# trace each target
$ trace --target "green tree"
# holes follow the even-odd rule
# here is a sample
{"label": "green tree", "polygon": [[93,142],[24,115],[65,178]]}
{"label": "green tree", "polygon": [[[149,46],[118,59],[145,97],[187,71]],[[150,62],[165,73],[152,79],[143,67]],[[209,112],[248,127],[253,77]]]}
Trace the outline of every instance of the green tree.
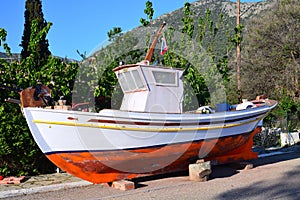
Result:
{"label": "green tree", "polygon": [[1,28],[0,29],[0,46],[4,46],[3,47],[7,54],[8,55],[10,56],[11,54],[10,49],[7,43],[6,44],[7,31],[5,29]]}
{"label": "green tree", "polygon": [[[78,63],[67,63],[59,58],[51,56],[48,58],[47,63],[40,68],[40,70],[33,69],[29,70],[33,62],[31,55],[20,63],[16,61],[10,62],[12,63],[0,59],[1,72],[0,81],[0,133],[0,145],[1,143],[0,154],[1,161],[0,164],[0,174],[5,176],[14,175],[31,175],[41,173],[46,173],[53,172],[54,168],[53,164],[49,161],[39,149],[31,135],[25,119],[22,113],[19,105],[5,102],[5,99],[11,98],[16,99],[20,98],[19,92],[23,89],[36,84],[36,79],[40,78],[46,86],[53,82],[51,93],[52,93],[52,97],[57,99],[61,96],[65,96],[66,101],[71,104],[71,93],[78,67]],[[30,45],[35,42],[34,40],[29,42]],[[60,75],[64,73],[64,77]]]}
{"label": "green tree", "polygon": [[242,79],[243,85],[248,86],[243,88],[244,93],[249,97],[255,98],[255,96],[263,94],[270,98],[279,100],[279,105],[274,112],[278,120],[285,124],[288,121],[289,130],[293,130],[295,127],[299,127],[300,110],[299,91],[299,74],[300,52],[300,2],[296,0],[279,0],[269,11],[265,12],[263,16],[252,20],[247,24],[244,36],[244,50],[242,68]]}
{"label": "green tree", "polygon": [[[224,55],[219,55],[215,45],[218,34],[222,34],[219,31],[222,26],[223,18],[223,14],[220,14],[219,19],[215,20],[212,19],[210,10],[206,10],[204,14],[192,12],[191,4],[187,2],[184,6],[184,13],[182,20],[183,24],[182,33],[186,34],[188,41],[183,41],[185,48],[192,48],[190,57],[194,62],[194,66],[188,70],[186,78],[193,88],[198,100],[199,105],[205,105],[209,103],[214,106],[219,103],[222,103],[226,100],[225,93],[220,90],[225,90],[224,85],[229,79],[228,58],[228,51],[223,51]],[[225,49],[231,49],[230,44],[226,43],[223,47]],[[210,61],[202,63],[204,57],[205,57]],[[190,100],[189,94],[185,97]],[[191,44],[189,40],[194,40]]]}
{"label": "green tree", "polygon": [[107,34],[109,39],[107,40],[112,41],[113,41],[118,37],[122,35],[122,28],[120,27],[112,27],[114,28],[110,30]]}
{"label": "green tree", "polygon": [[[20,98],[19,92],[23,89],[25,89],[36,84],[37,79],[41,80],[45,85],[51,86],[52,97],[56,99],[63,95],[69,104],[72,100],[71,92],[73,88],[75,78],[77,74],[78,67],[78,63],[70,63],[63,59],[52,56],[48,49],[48,43],[45,39],[47,34],[51,27],[51,23],[44,23],[45,27],[40,27],[39,17],[35,16],[30,22],[30,26],[26,26],[26,33],[23,38],[27,37],[26,42],[23,39],[24,49],[23,53],[27,52],[28,54],[22,57],[21,62],[16,61],[10,62],[0,59],[0,112],[0,142],[1,146],[0,151],[0,174],[5,176],[14,175],[31,175],[41,173],[53,172],[54,166],[39,149],[31,135],[25,119],[22,113],[19,105],[5,102],[5,99],[11,98],[16,99]],[[10,54],[10,49],[5,41],[7,33],[4,29],[0,28],[0,39],[9,56]],[[28,7],[35,5],[35,7],[30,7],[34,10],[42,10],[36,3],[41,1],[27,1]],[[46,44],[47,49],[44,51],[42,46]],[[28,11],[26,11],[25,16],[29,17]]]}
{"label": "green tree", "polygon": [[[46,27],[50,28],[51,24],[46,22],[43,16],[42,8],[42,4],[41,0],[26,0],[24,17],[25,17],[24,29],[22,39],[20,46],[22,47],[21,56],[21,60],[25,59],[33,54],[34,54],[33,63],[35,68],[39,68],[46,63],[48,58],[51,54],[48,48],[49,44],[46,38],[47,32],[42,30]],[[39,37],[38,42],[34,44],[30,45],[30,41],[38,39],[32,37]],[[39,33],[39,35],[36,34]]]}
{"label": "green tree", "polygon": [[190,40],[193,36],[195,27],[194,26],[194,20],[193,16],[195,13],[191,11],[190,7],[191,5],[190,3],[186,2],[184,5],[184,17],[181,19],[183,23],[182,33],[186,33],[189,36]]}
{"label": "green tree", "polygon": [[272,98],[281,99],[283,95],[288,95],[296,99],[299,99],[299,74],[300,52],[300,21],[300,2],[296,0],[281,0],[276,3],[276,5],[262,16],[258,18],[253,19],[247,26],[244,38],[245,43],[244,54],[244,61],[242,67],[242,75],[243,85],[248,85],[242,90],[249,96],[254,97],[259,94],[265,94],[267,97]]}
{"label": "green tree", "polygon": [[[53,172],[54,167],[39,149],[31,135],[26,122],[19,105],[5,102],[5,99],[11,98],[16,99],[20,98],[18,91],[19,91],[35,84],[36,82],[35,76],[41,77],[45,85],[50,85],[51,81],[56,84],[50,86],[52,87],[51,93],[53,98],[57,99],[61,96],[64,96],[68,103],[71,103],[71,93],[78,66],[78,63],[67,63],[58,58],[51,57],[46,64],[42,67],[40,72],[28,73],[27,69],[31,63],[30,59],[26,62],[19,63],[15,61],[11,63],[9,63],[4,60],[0,60],[1,66],[1,83],[5,83],[6,90],[3,88],[0,89],[0,142],[1,146],[0,151],[0,156],[1,160],[0,165],[0,174],[5,176],[12,175],[31,175],[39,173],[46,173]],[[64,77],[60,75],[64,73]]]}
{"label": "green tree", "polygon": [[145,7],[144,12],[147,16],[147,19],[141,18],[140,17],[140,21],[143,26],[147,26],[149,24],[153,17],[154,13],[153,5],[151,1],[147,1],[146,4],[146,9]]}

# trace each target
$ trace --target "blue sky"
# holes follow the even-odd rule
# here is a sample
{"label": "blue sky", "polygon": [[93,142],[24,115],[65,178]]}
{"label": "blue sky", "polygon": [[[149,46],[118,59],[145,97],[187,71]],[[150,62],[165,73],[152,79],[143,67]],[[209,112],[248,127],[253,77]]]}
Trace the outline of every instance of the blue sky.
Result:
{"label": "blue sky", "polygon": [[[107,41],[107,32],[114,27],[121,27],[123,31],[127,31],[140,25],[139,21],[141,17],[146,18],[144,12],[146,0],[85,0],[42,0],[43,11],[45,20],[53,23],[47,38],[49,41],[49,48],[53,55],[81,60],[80,56],[76,52],[77,48],[81,53],[85,52],[89,54],[96,48]],[[7,42],[13,53],[18,53],[22,50],[19,46],[23,34],[24,22],[25,0],[1,0],[0,23],[0,27],[5,29],[8,33]],[[187,0],[150,0],[153,4],[155,18],[163,14],[177,9],[183,6]],[[241,0],[241,2],[257,2],[261,0]],[[189,0],[190,4],[195,0]],[[0,51],[4,52],[1,46]]]}

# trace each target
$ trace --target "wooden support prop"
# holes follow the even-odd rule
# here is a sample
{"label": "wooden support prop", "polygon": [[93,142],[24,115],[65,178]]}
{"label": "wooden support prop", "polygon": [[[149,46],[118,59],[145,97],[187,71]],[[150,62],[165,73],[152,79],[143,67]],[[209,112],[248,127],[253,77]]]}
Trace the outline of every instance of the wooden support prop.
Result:
{"label": "wooden support prop", "polygon": [[252,163],[245,163],[244,171],[245,170],[253,169],[253,167],[254,167]]}
{"label": "wooden support prop", "polygon": [[121,181],[116,181],[112,182],[112,183],[111,187],[117,189],[125,191],[135,189],[135,186],[134,182],[126,180],[119,180]]}
{"label": "wooden support prop", "polygon": [[210,161],[204,162],[198,162],[198,160],[196,164],[190,164],[189,167],[189,179],[193,181],[197,181],[202,182],[207,181],[212,171],[211,168],[211,163]]}
{"label": "wooden support prop", "polygon": [[21,176],[19,177],[9,177],[5,178],[0,181],[0,184],[20,184],[23,180],[24,182],[25,176]]}
{"label": "wooden support prop", "polygon": [[229,164],[230,167],[238,170],[249,170],[254,168],[252,167],[254,167],[252,163],[244,161],[242,162],[237,162]]}

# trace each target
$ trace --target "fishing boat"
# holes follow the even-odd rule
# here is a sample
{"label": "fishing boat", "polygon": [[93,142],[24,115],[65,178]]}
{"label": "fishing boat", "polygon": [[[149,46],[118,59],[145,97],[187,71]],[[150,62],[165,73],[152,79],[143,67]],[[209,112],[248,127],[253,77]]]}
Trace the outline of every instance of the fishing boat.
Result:
{"label": "fishing boat", "polygon": [[[260,131],[260,124],[263,119],[277,104],[275,100],[261,99],[255,102],[248,101],[236,106],[232,110],[226,109],[219,112],[214,112],[208,107],[203,107],[194,111],[183,112],[182,102],[184,91],[182,76],[184,70],[151,65],[150,62],[157,37],[152,44],[146,56],[145,60],[135,64],[122,64],[113,70],[117,77],[124,94],[120,110],[110,109],[104,109],[98,112],[85,112],[72,110],[70,106],[62,105],[55,106],[59,109],[49,109],[41,107],[32,106],[26,97],[34,95],[35,88],[30,88],[21,92],[21,98],[24,114],[31,132],[36,142],[44,154],[59,168],[73,175],[93,183],[104,183],[156,174],[162,174],[187,170],[189,164],[193,163],[200,159],[223,163],[257,158],[257,153],[252,152],[253,136]],[[38,93],[41,99],[31,100],[43,105],[42,96],[49,96],[49,90],[41,86]],[[162,30],[164,22],[158,32]]]}

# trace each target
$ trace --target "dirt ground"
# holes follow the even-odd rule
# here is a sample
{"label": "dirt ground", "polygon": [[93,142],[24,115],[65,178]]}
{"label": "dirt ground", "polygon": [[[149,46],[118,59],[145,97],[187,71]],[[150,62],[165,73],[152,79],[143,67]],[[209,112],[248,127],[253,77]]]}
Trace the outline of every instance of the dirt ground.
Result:
{"label": "dirt ground", "polygon": [[252,199],[300,199],[300,149],[298,145],[292,152],[259,158],[249,162],[253,164],[254,168],[249,170],[241,169],[240,165],[234,164],[228,165],[214,166],[212,174],[207,182],[196,182],[190,181],[187,172],[176,174],[161,176],[143,178],[135,180],[136,184],[136,189],[127,191],[122,191],[100,185],[92,185],[81,187],[64,189],[56,191],[6,198],[12,200],[42,199],[47,200],[72,199],[76,200],[121,199],[127,200],[160,199]]}

